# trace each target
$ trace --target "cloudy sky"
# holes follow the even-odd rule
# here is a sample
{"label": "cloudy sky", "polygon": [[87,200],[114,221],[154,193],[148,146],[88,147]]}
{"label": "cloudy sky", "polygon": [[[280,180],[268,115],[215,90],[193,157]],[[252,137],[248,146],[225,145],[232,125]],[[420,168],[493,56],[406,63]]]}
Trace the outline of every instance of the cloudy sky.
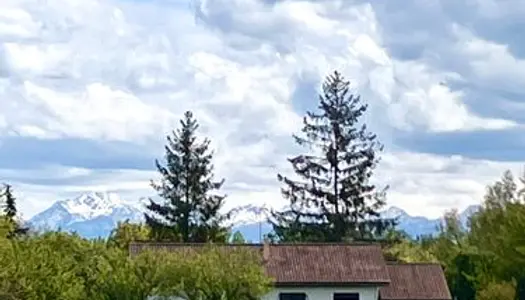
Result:
{"label": "cloudy sky", "polygon": [[152,194],[147,180],[156,177],[152,160],[162,156],[165,133],[175,126],[185,110],[192,110],[201,123],[202,134],[212,138],[218,175],[225,177],[230,206],[249,203],[279,205],[281,201],[275,173],[287,168],[286,157],[296,153],[290,135],[299,128],[301,115],[316,104],[316,93],[324,76],[337,68],[352,82],[353,88],[371,105],[366,119],[386,147],[375,181],[390,186],[388,201],[414,214],[437,216],[450,207],[461,208],[480,201],[486,184],[496,180],[506,168],[520,173],[525,155],[525,43],[522,36],[525,23],[525,3],[521,0],[375,0],[370,2],[354,0],[150,0],[2,0],[0,6],[0,180],[11,183],[15,187],[24,217],[28,218],[58,200],[87,191],[107,190],[117,192],[129,202]]}

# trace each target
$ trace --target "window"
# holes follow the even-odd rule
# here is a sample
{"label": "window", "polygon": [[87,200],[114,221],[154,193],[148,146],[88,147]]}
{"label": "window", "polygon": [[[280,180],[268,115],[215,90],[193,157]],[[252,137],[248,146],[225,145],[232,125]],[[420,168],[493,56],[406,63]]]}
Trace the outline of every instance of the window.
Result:
{"label": "window", "polygon": [[359,294],[357,293],[335,293],[333,297],[333,300],[359,300]]}
{"label": "window", "polygon": [[305,293],[280,293],[279,296],[279,300],[306,300],[307,298]]}

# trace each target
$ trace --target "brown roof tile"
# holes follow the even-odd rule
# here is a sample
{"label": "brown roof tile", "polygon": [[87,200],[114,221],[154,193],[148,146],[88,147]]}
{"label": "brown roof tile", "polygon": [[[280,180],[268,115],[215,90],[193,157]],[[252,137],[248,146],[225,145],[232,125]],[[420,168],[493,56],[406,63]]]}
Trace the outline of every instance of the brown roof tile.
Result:
{"label": "brown roof tile", "polygon": [[[173,243],[151,242],[132,242],[129,247],[129,252],[131,256],[136,256],[141,252],[145,250],[152,250],[174,252],[174,251],[181,252],[193,252],[199,249],[203,248],[208,244],[198,243]],[[248,249],[256,251],[260,251],[262,249],[262,245],[258,244],[223,244],[220,246],[229,249]]]}
{"label": "brown roof tile", "polygon": [[389,263],[387,267],[391,282],[388,286],[385,286],[380,289],[380,296],[382,300],[448,300],[452,299],[442,268],[439,264],[426,263]]}
{"label": "brown roof tile", "polygon": [[[273,244],[269,245],[253,244],[245,245],[220,245],[229,249],[236,247],[244,247],[260,251],[261,259],[263,255],[263,248],[266,247],[265,269],[267,274],[274,279],[276,285],[332,285],[355,284],[385,284],[389,282],[388,271],[379,245],[369,244]],[[135,255],[145,249],[162,249],[170,251],[184,251],[198,247],[203,244],[139,243],[131,243],[130,248],[130,254]]]}
{"label": "brown roof tile", "polygon": [[267,273],[270,277],[275,278],[276,284],[282,285],[291,284],[305,284],[332,285],[354,283],[388,283],[389,279],[384,259],[379,245],[365,244],[276,244],[269,247],[269,259],[266,266]]}

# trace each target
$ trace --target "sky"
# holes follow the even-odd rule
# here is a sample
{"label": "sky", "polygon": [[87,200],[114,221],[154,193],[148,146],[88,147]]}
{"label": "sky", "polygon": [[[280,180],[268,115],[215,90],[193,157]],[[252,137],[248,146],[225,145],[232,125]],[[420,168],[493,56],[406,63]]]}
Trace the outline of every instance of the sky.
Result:
{"label": "sky", "polygon": [[224,190],[228,195],[228,206],[251,204],[277,206],[284,204],[276,177],[277,172],[290,172],[286,158],[302,151],[293,144],[291,135],[300,129],[302,114],[316,106],[320,84],[326,75],[337,69],[350,81],[352,88],[370,106],[365,120],[385,146],[374,180],[378,186],[389,186],[388,204],[401,207],[411,214],[435,217],[452,208],[463,209],[482,200],[486,185],[496,181],[507,168],[520,175],[525,157],[525,42],[522,35],[525,22],[525,2],[521,0],[322,0],[25,0],[2,0],[0,6],[0,180],[13,185],[24,218],[28,218],[58,201],[88,191],[112,191],[130,202],[154,195],[148,181],[157,177],[154,166],[154,158],[162,158],[165,136],[175,127],[185,110],[191,110],[201,124],[200,134],[212,140],[217,178],[226,178]]}

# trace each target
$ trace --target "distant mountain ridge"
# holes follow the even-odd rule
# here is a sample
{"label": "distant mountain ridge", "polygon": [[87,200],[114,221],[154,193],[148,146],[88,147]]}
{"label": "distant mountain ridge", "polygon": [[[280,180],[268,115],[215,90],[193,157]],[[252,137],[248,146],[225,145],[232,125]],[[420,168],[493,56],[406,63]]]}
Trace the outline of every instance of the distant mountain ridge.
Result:
{"label": "distant mountain ridge", "polygon": [[141,222],[143,219],[143,209],[140,202],[136,205],[131,205],[122,201],[118,195],[114,193],[96,192],[82,194],[75,198],[56,202],[50,207],[34,216],[29,220],[29,224],[34,228],[38,230],[55,230],[74,231],[87,238],[107,237],[113,228],[117,225],[118,221],[123,221],[128,219],[132,222]]}
{"label": "distant mountain ridge", "polygon": [[[135,204],[123,201],[116,193],[98,192],[83,193],[75,198],[55,202],[52,206],[32,217],[28,223],[36,230],[55,230],[60,229],[64,231],[75,232],[87,238],[107,237],[118,222],[128,220],[135,223],[141,222],[145,219],[143,215],[145,208],[144,201],[140,200]],[[248,241],[257,242],[263,236],[271,231],[271,226],[267,221],[269,215],[270,207],[264,206],[247,205],[234,208],[230,211],[232,218],[226,225],[232,226],[233,231],[240,231]],[[425,234],[433,234],[437,232],[437,228],[440,223],[441,219],[431,219],[420,216],[411,216],[402,209],[394,206],[387,209],[380,214],[387,218],[398,218],[399,222],[398,228],[406,232],[413,237]],[[478,205],[472,205],[459,214],[461,223],[466,226],[468,218],[480,208]]]}

